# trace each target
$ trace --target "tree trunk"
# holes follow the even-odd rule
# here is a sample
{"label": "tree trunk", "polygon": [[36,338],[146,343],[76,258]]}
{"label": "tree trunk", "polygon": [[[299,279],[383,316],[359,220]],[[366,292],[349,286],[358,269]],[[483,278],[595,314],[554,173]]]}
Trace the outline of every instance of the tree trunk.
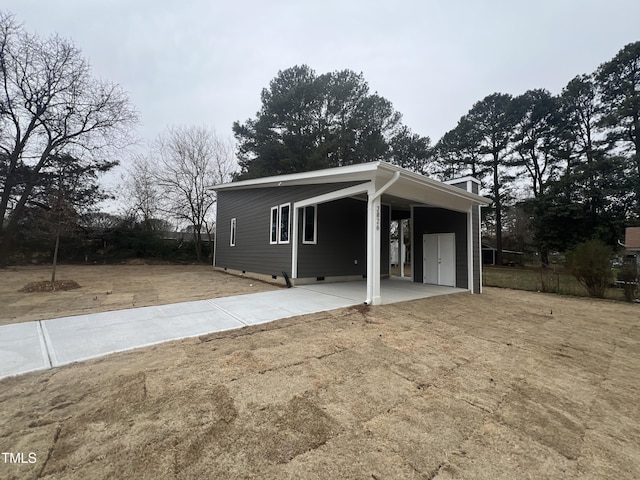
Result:
{"label": "tree trunk", "polygon": [[9,261],[9,257],[11,246],[11,232],[6,230],[0,233],[0,268],[4,268],[8,266]]}
{"label": "tree trunk", "polygon": [[214,260],[215,251],[213,231],[209,228],[207,228],[207,234],[209,242],[210,252],[211,258],[212,264]]}
{"label": "tree trunk", "polygon": [[497,155],[494,155],[493,175],[494,179],[493,191],[495,208],[496,236],[496,254],[495,263],[500,266],[502,266],[503,259],[502,234],[502,208],[500,196],[500,189],[498,169],[498,164],[499,166]]}
{"label": "tree trunk", "polygon": [[197,262],[201,263],[202,261],[202,257],[201,238],[201,234],[199,230],[195,228],[194,233],[194,243],[195,251],[197,259]]}
{"label": "tree trunk", "polygon": [[58,229],[56,233],[56,237],[54,250],[53,261],[52,270],[51,281],[52,285],[55,281],[56,275],[57,260],[59,247],[60,235],[60,229]]}

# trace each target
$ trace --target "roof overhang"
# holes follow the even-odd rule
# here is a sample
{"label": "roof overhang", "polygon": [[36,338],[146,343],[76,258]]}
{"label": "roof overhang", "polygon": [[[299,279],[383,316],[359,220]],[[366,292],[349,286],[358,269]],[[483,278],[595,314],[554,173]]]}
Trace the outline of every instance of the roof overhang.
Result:
{"label": "roof overhang", "polygon": [[[467,212],[471,205],[489,205],[491,201],[481,196],[466,191],[460,188],[435,180],[386,162],[379,161],[308,172],[260,178],[222,184],[211,187],[213,191],[221,191],[320,184],[368,183],[371,191],[377,190],[388,182],[398,173],[398,179],[384,192],[383,201],[397,208],[406,208],[410,205],[422,205],[438,207]],[[344,187],[336,185],[336,189]]]}

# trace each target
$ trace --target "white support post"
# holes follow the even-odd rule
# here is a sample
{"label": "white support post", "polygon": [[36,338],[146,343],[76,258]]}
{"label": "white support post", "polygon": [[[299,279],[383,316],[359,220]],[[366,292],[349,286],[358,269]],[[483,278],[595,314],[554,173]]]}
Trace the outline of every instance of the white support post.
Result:
{"label": "white support post", "polygon": [[474,291],[473,271],[474,273],[473,254],[473,217],[472,213],[473,209],[472,205],[467,213],[468,222],[467,220],[467,248],[468,280],[468,288],[471,293],[478,293]]}
{"label": "white support post", "polygon": [[410,248],[410,254],[411,262],[410,260],[411,281],[416,283],[416,278],[414,277],[415,273],[415,252],[416,250],[414,244],[414,226],[415,228],[414,221],[414,207],[412,204],[411,209],[410,218],[408,224],[409,228]]}
{"label": "white support post", "polygon": [[380,255],[381,243],[380,239],[381,227],[381,201],[379,195],[369,196],[367,207],[367,303],[374,305],[381,304],[380,285]]}
{"label": "white support post", "polygon": [[399,221],[399,257],[400,277],[403,278],[405,277],[404,266],[405,255],[404,234],[404,225],[405,221],[401,218]]}
{"label": "white support post", "polygon": [[297,278],[298,242],[298,213],[299,209],[294,206],[293,211],[293,223],[291,243],[292,247],[292,255],[291,276],[292,280]]}
{"label": "white support post", "polygon": [[480,278],[479,284],[480,288],[479,289],[479,293],[483,293],[483,267],[482,248],[482,244],[481,221],[481,206],[476,206],[471,208],[477,208],[478,216],[477,233],[478,237],[479,259],[478,267],[479,271],[479,280]]}
{"label": "white support post", "polygon": [[400,178],[400,171],[394,173],[393,177],[385,184],[377,190],[373,181],[368,190],[367,211],[367,294],[365,304],[376,305],[381,304],[380,283],[381,230],[382,217],[381,206],[381,195]]}

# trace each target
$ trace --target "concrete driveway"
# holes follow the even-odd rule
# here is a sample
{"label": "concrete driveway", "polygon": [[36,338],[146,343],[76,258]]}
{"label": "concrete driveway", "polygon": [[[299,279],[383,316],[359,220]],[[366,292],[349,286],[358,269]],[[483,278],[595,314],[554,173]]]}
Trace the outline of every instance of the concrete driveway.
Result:
{"label": "concrete driveway", "polygon": [[[158,343],[254,325],[289,317],[336,309],[362,303],[365,295],[365,282],[316,284],[287,289],[206,300],[130,309],[27,322],[0,326],[0,378],[46,369]],[[463,289],[416,284],[400,279],[388,279],[382,282],[382,303],[393,303],[449,293],[463,292]]]}

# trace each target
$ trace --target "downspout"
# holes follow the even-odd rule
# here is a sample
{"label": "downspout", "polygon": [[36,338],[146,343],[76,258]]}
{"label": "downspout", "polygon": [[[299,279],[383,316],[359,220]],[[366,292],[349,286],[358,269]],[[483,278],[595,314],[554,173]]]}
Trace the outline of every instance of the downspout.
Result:
{"label": "downspout", "polygon": [[[379,276],[380,248],[375,249],[376,242],[376,234],[377,236],[377,244],[379,248],[380,232],[374,230],[375,217],[374,202],[390,187],[400,178],[400,171],[396,171],[390,180],[378,190],[368,194],[367,211],[367,287],[365,305],[371,305],[374,300],[374,297],[379,295]],[[377,282],[378,295],[374,295],[376,289],[373,282]],[[374,279],[374,271],[377,271],[377,278]],[[377,270],[375,267],[376,261],[378,265]],[[377,260],[374,256],[377,255]]]}

